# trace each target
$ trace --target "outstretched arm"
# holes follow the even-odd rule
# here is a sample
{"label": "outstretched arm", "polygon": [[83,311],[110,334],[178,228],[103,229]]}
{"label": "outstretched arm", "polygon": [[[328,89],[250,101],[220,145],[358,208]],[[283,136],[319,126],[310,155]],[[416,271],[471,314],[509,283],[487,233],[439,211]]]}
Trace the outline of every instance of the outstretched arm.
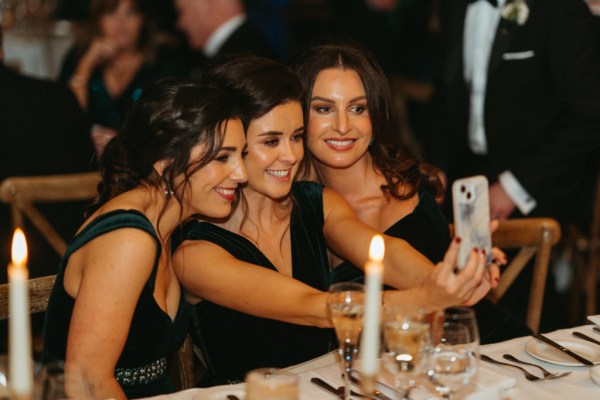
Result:
{"label": "outstretched arm", "polygon": [[185,289],[188,302],[194,304],[203,299],[237,311],[264,318],[269,318],[296,324],[323,327],[332,327],[327,315],[326,294],[284,274],[239,260],[220,246],[204,240],[187,240],[178,247],[172,258],[173,265],[178,278]]}
{"label": "outstretched arm", "polygon": [[[374,235],[381,234],[358,219],[349,205],[342,196],[329,189],[325,188],[323,194],[324,216],[325,220],[324,232],[328,245],[332,251],[342,258],[361,268],[368,260],[370,242]],[[400,289],[406,289],[420,285],[433,270],[433,264],[423,255],[415,249],[405,240],[383,235],[385,243],[384,272],[384,282],[388,285]]]}

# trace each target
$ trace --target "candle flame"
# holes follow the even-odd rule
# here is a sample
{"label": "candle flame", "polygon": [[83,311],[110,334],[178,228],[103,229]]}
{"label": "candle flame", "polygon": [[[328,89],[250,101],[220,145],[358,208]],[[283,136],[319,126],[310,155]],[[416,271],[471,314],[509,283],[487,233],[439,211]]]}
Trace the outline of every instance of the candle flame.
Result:
{"label": "candle flame", "polygon": [[23,232],[20,228],[17,228],[14,233],[12,245],[12,264],[16,266],[25,266],[27,262],[27,246],[25,236]]}
{"label": "candle flame", "polygon": [[383,237],[379,235],[375,235],[372,240],[370,246],[369,255],[370,259],[376,262],[382,262],[384,255],[384,242]]}

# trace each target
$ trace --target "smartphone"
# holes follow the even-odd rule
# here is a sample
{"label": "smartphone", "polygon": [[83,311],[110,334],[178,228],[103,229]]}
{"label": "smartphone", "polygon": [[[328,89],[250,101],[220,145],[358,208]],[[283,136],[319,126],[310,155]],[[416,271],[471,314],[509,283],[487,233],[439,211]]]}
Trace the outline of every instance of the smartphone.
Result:
{"label": "smartphone", "polygon": [[473,248],[477,248],[480,251],[485,249],[486,255],[486,264],[489,264],[491,260],[491,243],[490,220],[488,189],[488,182],[486,177],[481,175],[457,179],[452,186],[452,193],[455,235],[461,238],[458,260],[458,267],[462,269],[465,265]]}

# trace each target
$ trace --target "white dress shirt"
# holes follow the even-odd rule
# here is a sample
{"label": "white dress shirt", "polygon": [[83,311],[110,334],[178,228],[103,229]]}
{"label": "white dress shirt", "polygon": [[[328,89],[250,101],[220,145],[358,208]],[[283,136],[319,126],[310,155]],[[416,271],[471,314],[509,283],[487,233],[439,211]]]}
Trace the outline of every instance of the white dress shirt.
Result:
{"label": "white dress shirt", "polygon": [[202,51],[206,57],[211,58],[215,56],[225,42],[233,33],[237,29],[246,21],[246,16],[242,14],[233,17],[223,24],[216,29],[213,33],[208,39]]}
{"label": "white dress shirt", "polygon": [[[500,21],[502,8],[507,0],[499,0],[496,8],[486,0],[478,0],[468,5],[465,20],[463,36],[463,46],[464,76],[470,92],[470,106],[468,132],[468,143],[472,153],[480,155],[486,155],[488,151],[485,130],[485,123],[484,116],[487,75],[490,57],[498,25]],[[506,193],[525,216],[536,206],[536,201],[527,192],[510,171],[505,171],[499,177],[499,181]]]}

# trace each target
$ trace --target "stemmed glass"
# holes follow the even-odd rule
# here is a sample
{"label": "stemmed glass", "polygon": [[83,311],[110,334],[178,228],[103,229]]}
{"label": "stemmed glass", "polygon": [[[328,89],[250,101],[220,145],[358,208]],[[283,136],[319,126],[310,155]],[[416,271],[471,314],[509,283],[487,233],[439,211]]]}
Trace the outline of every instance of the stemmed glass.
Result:
{"label": "stemmed glass", "polygon": [[350,400],[350,374],[352,367],[358,348],[359,337],[362,329],[364,308],[364,285],[354,282],[343,282],[330,285],[327,303],[330,317],[334,326],[340,347],[339,352],[343,362],[345,386],[344,389],[344,400]]}
{"label": "stemmed glass", "polygon": [[403,400],[409,399],[410,392],[420,375],[426,371],[428,351],[430,344],[429,324],[426,319],[426,313],[424,309],[408,305],[385,306],[383,318],[383,333],[384,341],[383,364],[387,371],[391,373],[394,378],[394,384]]}
{"label": "stemmed glass", "polygon": [[446,310],[440,326],[435,331],[431,353],[430,367],[427,374],[439,393],[446,399],[453,399],[456,392],[468,383],[478,370],[479,360],[479,334],[475,315],[472,309],[465,307],[453,307]]}

